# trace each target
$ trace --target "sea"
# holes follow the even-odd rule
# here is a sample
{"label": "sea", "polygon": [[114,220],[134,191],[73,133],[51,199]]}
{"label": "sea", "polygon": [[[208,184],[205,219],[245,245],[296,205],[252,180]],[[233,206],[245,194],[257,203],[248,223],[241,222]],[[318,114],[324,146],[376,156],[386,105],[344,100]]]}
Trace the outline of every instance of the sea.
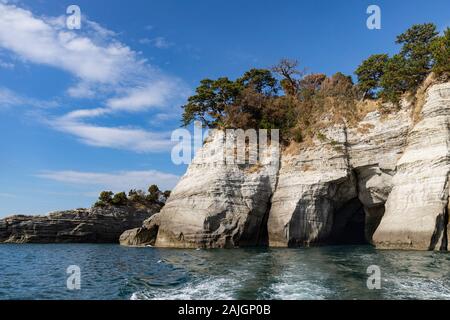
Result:
{"label": "sea", "polygon": [[247,300],[273,299],[278,300],[335,300],[450,299],[450,254],[441,252],[390,251],[375,250],[372,246],[338,246],[291,249],[240,249],[188,250],[147,248],[129,248],[116,245],[76,244],[38,244],[12,245],[1,244],[0,249],[0,300],[163,300],[167,299],[200,300],[242,299]]}

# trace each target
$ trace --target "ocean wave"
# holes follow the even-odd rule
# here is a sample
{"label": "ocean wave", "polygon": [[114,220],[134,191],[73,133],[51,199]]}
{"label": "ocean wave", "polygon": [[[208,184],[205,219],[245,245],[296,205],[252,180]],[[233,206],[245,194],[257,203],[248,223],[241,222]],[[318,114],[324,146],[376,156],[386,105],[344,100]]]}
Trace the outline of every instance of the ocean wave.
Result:
{"label": "ocean wave", "polygon": [[193,283],[189,283],[179,287],[169,288],[156,288],[152,290],[144,290],[133,293],[130,300],[229,300],[233,299],[233,291],[238,285],[237,280],[226,278],[207,278],[207,279]]}
{"label": "ocean wave", "polygon": [[442,279],[421,279],[414,277],[405,277],[403,278],[393,278],[388,280],[393,286],[389,292],[389,295],[397,299],[413,299],[426,300],[441,299],[450,300],[450,284],[448,280]]}

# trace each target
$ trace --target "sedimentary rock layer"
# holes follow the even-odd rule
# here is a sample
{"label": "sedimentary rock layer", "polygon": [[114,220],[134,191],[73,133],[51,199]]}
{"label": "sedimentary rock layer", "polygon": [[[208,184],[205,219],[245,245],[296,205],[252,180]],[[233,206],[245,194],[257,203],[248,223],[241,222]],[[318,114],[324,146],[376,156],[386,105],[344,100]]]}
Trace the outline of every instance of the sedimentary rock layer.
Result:
{"label": "sedimentary rock layer", "polygon": [[[431,86],[426,93],[426,102],[421,111],[421,120],[416,123],[411,120],[414,103],[403,102],[401,109],[386,116],[375,110],[353,129],[345,124],[335,125],[323,131],[313,147],[289,148],[282,153],[279,165],[274,158],[254,170],[233,165],[216,164],[213,156],[195,160],[173,192],[166,206],[161,212],[145,222],[141,228],[126,232],[121,239],[123,245],[141,245],[148,244],[165,247],[230,247],[267,244],[271,246],[284,247],[308,245],[369,242],[380,248],[399,249],[448,250],[449,206],[450,82]],[[214,137],[203,146],[204,155],[220,146],[219,138]]]}
{"label": "sedimentary rock layer", "polygon": [[374,243],[380,248],[393,248],[431,250],[447,250],[448,222],[450,155],[450,84],[440,84],[432,87],[428,92],[428,99],[422,110],[422,120],[412,128],[408,136],[408,142],[405,152],[397,163],[397,170],[392,182],[393,186],[385,206],[386,210],[382,220],[373,237]]}
{"label": "sedimentary rock layer", "polygon": [[0,243],[114,243],[118,243],[120,235],[126,230],[137,227],[142,225],[143,221],[151,216],[161,208],[158,204],[151,208],[138,208],[125,206],[121,207],[112,207],[85,209],[57,212],[52,213],[47,216],[13,216],[0,220]]}
{"label": "sedimentary rock layer", "polygon": [[[125,233],[121,238],[121,243],[128,245],[153,244],[159,247],[174,247],[189,248],[206,247],[210,248],[221,247],[254,246],[267,244],[267,232],[266,228],[268,211],[270,207],[270,199],[275,189],[278,167],[278,153],[272,151],[278,149],[269,147],[266,153],[262,155],[258,163],[251,165],[242,165],[224,161],[226,154],[220,151],[225,150],[226,139],[219,132],[212,136],[195,158],[186,173],[172,192],[170,199],[162,211],[144,223],[142,228]],[[139,239],[145,239],[144,243]]]}

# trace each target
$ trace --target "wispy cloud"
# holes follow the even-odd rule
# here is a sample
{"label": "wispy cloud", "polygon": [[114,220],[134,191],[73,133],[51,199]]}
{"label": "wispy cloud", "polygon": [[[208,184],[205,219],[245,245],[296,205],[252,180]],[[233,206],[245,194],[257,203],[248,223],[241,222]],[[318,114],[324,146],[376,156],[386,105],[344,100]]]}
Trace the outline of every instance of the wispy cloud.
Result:
{"label": "wispy cloud", "polygon": [[24,60],[36,63],[43,64],[63,69],[86,81],[92,81],[104,83],[117,83],[129,72],[133,72],[145,62],[138,59],[135,52],[128,47],[113,39],[109,38],[110,43],[96,43],[91,33],[103,38],[111,35],[96,24],[90,23],[82,36],[65,28],[65,21],[63,17],[49,18],[40,18],[35,16],[29,11],[13,5],[0,3],[0,46],[16,54]]}
{"label": "wispy cloud", "polygon": [[19,105],[23,103],[24,99],[12,91],[6,88],[0,88],[0,108],[3,107],[7,107],[12,106]]}
{"label": "wispy cloud", "polygon": [[170,100],[177,95],[180,99],[187,94],[187,90],[183,88],[183,84],[176,80],[169,81],[160,80],[149,85],[130,89],[125,96],[113,98],[107,101],[107,106],[114,110],[139,111],[144,110],[148,108],[168,105]]}
{"label": "wispy cloud", "polygon": [[[58,68],[69,72],[80,80],[67,91],[73,97],[92,97],[98,85],[103,90],[108,89],[117,94],[121,94],[134,87],[144,87],[153,91],[153,95],[149,99],[148,104],[153,104],[156,98],[160,103],[169,101],[167,91],[160,91],[163,81],[166,87],[170,87],[171,83],[177,82],[178,86],[182,85],[180,80],[166,75],[156,67],[150,65],[139,54],[115,38],[116,33],[107,29],[92,21],[87,20],[81,31],[75,32],[68,30],[65,25],[65,17],[36,17],[32,12],[13,5],[4,4],[0,3],[0,47],[10,51],[23,60],[38,64],[42,64]],[[170,44],[163,38],[156,38],[152,40],[155,46],[164,47]],[[161,97],[154,97],[157,92],[161,92]],[[178,92],[172,91],[176,96]]]}
{"label": "wispy cloud", "polygon": [[[107,127],[85,122],[86,118],[94,118],[117,112],[140,112],[157,107],[159,113],[172,113],[174,106],[187,96],[189,91],[183,81],[173,76],[165,74],[158,68],[150,64],[138,53],[116,39],[117,34],[92,21],[84,19],[83,29],[76,32],[67,29],[65,25],[65,17],[38,17],[28,10],[0,1],[0,47],[13,54],[16,59],[37,64],[45,65],[63,70],[74,76],[75,82],[66,92],[71,98],[85,98],[101,100],[98,107],[89,109],[76,109],[63,116],[54,117],[46,122],[54,129],[76,136],[81,142],[92,146],[131,150],[137,152],[159,152],[171,148],[170,136],[166,133],[155,133],[139,128],[131,128],[127,126]],[[0,102],[10,106],[23,103],[34,104],[39,102],[21,98],[6,90],[0,90]],[[160,37],[150,40],[154,46],[164,48],[172,45],[165,39]]]}
{"label": "wispy cloud", "polygon": [[14,69],[15,65],[13,63],[4,61],[0,59],[0,68],[7,69]]}
{"label": "wispy cloud", "polygon": [[41,108],[46,108],[55,107],[59,104],[55,101],[47,101],[41,100],[25,97],[7,88],[0,87],[0,109],[3,108],[15,106],[29,106]]}
{"label": "wispy cloud", "polygon": [[162,189],[173,189],[179,179],[179,177],[175,175],[154,170],[150,170],[146,171],[124,171],[108,173],[73,171],[44,171],[37,174],[36,176],[40,178],[51,180],[67,184],[84,186],[89,185],[109,190],[118,191],[127,191],[131,189],[139,189],[146,190],[150,184],[156,184]]}
{"label": "wispy cloud", "polygon": [[67,92],[70,97],[77,98],[86,98],[91,99],[95,97],[96,97],[96,92],[88,83],[84,82],[80,82],[71,87],[67,89]]}
{"label": "wispy cloud", "polygon": [[155,48],[162,49],[166,49],[172,47],[174,44],[168,41],[166,38],[162,37],[157,37],[155,38],[149,39],[151,38],[143,38],[138,41],[142,44],[148,44],[154,46]]}
{"label": "wispy cloud", "polygon": [[76,119],[62,117],[49,121],[50,125],[57,130],[70,134],[76,137],[83,143],[92,146],[99,147],[103,147],[133,151],[139,153],[153,153],[169,151],[173,145],[170,132],[152,132],[138,128],[120,127],[106,127],[89,124]]}

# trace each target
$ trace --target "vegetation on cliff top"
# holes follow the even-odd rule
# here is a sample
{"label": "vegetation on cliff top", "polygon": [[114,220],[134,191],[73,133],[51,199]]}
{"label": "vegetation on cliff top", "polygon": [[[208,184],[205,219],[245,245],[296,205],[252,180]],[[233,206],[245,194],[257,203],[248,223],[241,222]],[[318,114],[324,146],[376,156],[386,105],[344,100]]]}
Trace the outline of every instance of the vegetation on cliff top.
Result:
{"label": "vegetation on cliff top", "polygon": [[141,190],[136,190],[134,189],[129,191],[128,195],[124,192],[120,192],[115,194],[111,191],[103,191],[100,193],[98,201],[94,205],[94,207],[119,206],[139,206],[164,205],[166,201],[169,197],[171,192],[167,191],[162,192],[157,185],[151,185],[148,189],[148,194]]}
{"label": "vegetation on cliff top", "polygon": [[397,37],[396,43],[402,46],[400,52],[390,57],[386,54],[376,54],[363,61],[355,72],[358,82],[354,84],[352,78],[339,72],[329,77],[320,73],[307,74],[299,69],[296,61],[285,59],[270,69],[250,69],[241,77],[233,81],[225,76],[216,80],[206,79],[202,80],[194,95],[190,97],[184,106],[183,123],[186,126],[197,120],[209,128],[280,129],[283,141],[287,142],[292,140],[300,142],[317,134],[317,129],[330,123],[344,122],[349,124],[356,123],[364,115],[361,105],[370,100],[391,103],[390,109],[395,109],[405,94],[414,94],[429,74],[434,71],[436,78],[444,80],[448,79],[450,72],[450,28],[446,30],[443,35],[439,36],[435,25],[431,24],[415,25]]}

